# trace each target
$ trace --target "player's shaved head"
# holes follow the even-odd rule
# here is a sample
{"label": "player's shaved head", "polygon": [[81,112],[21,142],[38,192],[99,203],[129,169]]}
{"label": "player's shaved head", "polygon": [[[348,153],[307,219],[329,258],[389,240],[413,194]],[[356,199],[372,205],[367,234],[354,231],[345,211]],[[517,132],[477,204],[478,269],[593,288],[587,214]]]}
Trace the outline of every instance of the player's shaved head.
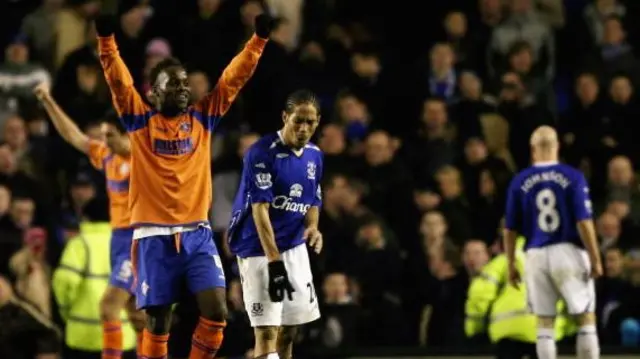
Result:
{"label": "player's shaved head", "polygon": [[548,126],[541,126],[536,129],[531,136],[530,144],[535,147],[546,148],[552,148],[558,145],[558,141],[557,132],[552,127]]}
{"label": "player's shaved head", "polygon": [[555,129],[549,126],[540,126],[531,134],[530,142],[533,162],[539,162],[558,161],[558,153],[559,145],[557,133]]}

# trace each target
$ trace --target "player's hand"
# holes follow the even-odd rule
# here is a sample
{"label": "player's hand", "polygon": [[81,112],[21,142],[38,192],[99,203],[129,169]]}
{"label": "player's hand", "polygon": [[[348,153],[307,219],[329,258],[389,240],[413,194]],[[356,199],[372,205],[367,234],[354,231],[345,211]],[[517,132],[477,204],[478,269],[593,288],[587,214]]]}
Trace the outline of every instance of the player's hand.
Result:
{"label": "player's hand", "polygon": [[41,101],[50,95],[50,88],[48,83],[43,82],[43,83],[38,84],[34,89],[34,94],[39,101]]}
{"label": "player's hand", "polygon": [[255,31],[258,37],[264,39],[268,39],[273,29],[275,24],[275,20],[269,15],[265,13],[256,16],[254,21]]}
{"label": "player's hand", "polygon": [[519,272],[515,266],[516,265],[509,265],[508,270],[508,280],[510,285],[517,289],[519,289],[521,281],[521,277]]}
{"label": "player's hand", "polygon": [[278,261],[268,262],[268,268],[269,284],[268,289],[271,301],[274,302],[283,302],[286,293],[289,300],[293,300],[292,294],[295,291],[288,279],[288,275],[283,260],[276,260]]}
{"label": "player's hand", "polygon": [[113,15],[104,14],[99,16],[95,21],[96,25],[96,29],[98,36],[102,37],[106,37],[114,34],[116,26],[116,22]]}
{"label": "player's hand", "polygon": [[321,232],[317,228],[309,227],[311,228],[306,228],[303,235],[303,239],[308,242],[309,246],[313,248],[315,253],[319,254],[323,247],[323,237]]}
{"label": "player's hand", "polygon": [[597,279],[603,275],[603,270],[602,263],[598,262],[595,262],[592,266],[590,275],[592,279]]}

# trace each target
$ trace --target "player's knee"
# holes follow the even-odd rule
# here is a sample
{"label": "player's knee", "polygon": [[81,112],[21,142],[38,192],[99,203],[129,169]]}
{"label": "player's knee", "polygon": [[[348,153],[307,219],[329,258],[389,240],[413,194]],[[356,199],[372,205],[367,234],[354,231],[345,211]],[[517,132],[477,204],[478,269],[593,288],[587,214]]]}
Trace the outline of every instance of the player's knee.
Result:
{"label": "player's knee", "polygon": [[259,327],[255,328],[255,336],[257,343],[275,343],[278,338],[278,327],[273,327]]}
{"label": "player's knee", "polygon": [[126,307],[128,317],[133,327],[136,332],[142,332],[146,325],[146,316],[143,310],[137,310],[135,307],[135,301],[130,301]]}
{"label": "player's knee", "polygon": [[590,313],[584,313],[576,316],[576,320],[579,326],[583,326],[594,325],[596,324],[596,317],[594,313],[588,312]]}
{"label": "player's knee", "polygon": [[540,328],[553,329],[555,326],[555,317],[545,317],[539,316],[537,319],[538,327]]}
{"label": "player's knee", "polygon": [[201,316],[209,320],[220,322],[226,321],[228,311],[226,303],[226,291],[221,288],[215,288],[217,289],[204,291],[197,294],[197,298]]}
{"label": "player's knee", "polygon": [[171,315],[172,311],[171,306],[153,306],[145,308],[146,320],[146,328],[153,334],[157,335],[161,335],[169,333],[171,322]]}
{"label": "player's knee", "polygon": [[115,290],[108,289],[104,294],[100,302],[100,314],[103,321],[113,320],[117,320],[120,316],[120,312],[123,308],[126,302],[126,299],[122,298],[123,296]]}

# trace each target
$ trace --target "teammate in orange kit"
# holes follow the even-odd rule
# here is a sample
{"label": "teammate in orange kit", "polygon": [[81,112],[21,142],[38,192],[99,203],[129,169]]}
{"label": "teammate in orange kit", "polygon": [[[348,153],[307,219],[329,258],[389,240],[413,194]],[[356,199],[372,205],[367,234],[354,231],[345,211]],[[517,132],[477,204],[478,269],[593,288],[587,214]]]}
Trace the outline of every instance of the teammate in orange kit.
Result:
{"label": "teammate in orange kit", "polygon": [[138,308],[146,309],[148,321],[143,337],[141,354],[143,358],[166,358],[168,336],[171,319],[171,305],[177,301],[182,282],[196,295],[201,317],[192,338],[190,359],[213,358],[221,345],[226,317],[225,279],[220,258],[208,222],[208,212],[212,198],[211,187],[211,134],[242,88],[253,74],[269,37],[273,21],[267,14],[257,16],[255,22],[256,33],[224,71],[212,92],[200,101],[190,106],[190,90],[186,71],[179,61],[172,59],[164,60],[151,71],[152,90],[149,96],[154,108],[147,106],[134,87],[132,78],[118,51],[114,35],[115,24],[112,17],[102,16],[96,21],[100,61],[113,96],[113,103],[130,137],[132,152],[129,202],[134,230],[132,252],[132,259],[137,276],[136,295]]}
{"label": "teammate in orange kit", "polygon": [[142,331],[144,327],[144,314],[140,311],[136,311],[132,299],[134,292],[132,267],[130,253],[133,231],[130,226],[130,218],[128,204],[130,162],[130,143],[125,131],[119,128],[118,123],[103,123],[102,130],[105,137],[104,141],[90,140],[63,111],[50,94],[48,84],[40,84],[35,88],[34,93],[44,107],[56,129],[64,140],[80,151],[86,153],[95,168],[104,172],[107,182],[107,189],[109,200],[112,235],[110,258],[112,271],[109,284],[100,304],[100,312],[103,323],[103,359],[118,359],[122,357],[123,344],[121,310],[126,307],[129,317],[141,339]]}

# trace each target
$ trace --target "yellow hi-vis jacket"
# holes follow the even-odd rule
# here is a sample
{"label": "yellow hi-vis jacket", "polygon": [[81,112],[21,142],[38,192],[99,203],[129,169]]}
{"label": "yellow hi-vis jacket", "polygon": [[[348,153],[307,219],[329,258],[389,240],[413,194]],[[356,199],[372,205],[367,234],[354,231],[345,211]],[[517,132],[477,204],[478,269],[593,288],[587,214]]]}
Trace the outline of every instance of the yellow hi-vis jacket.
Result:
{"label": "yellow hi-vis jacket", "polygon": [[[64,249],[60,262],[53,275],[53,292],[60,308],[61,315],[66,324],[65,337],[65,342],[67,346],[73,349],[85,351],[101,351],[103,339],[99,305],[101,298],[108,286],[110,271],[110,255],[111,229],[109,223],[82,223],[80,227],[80,235],[69,240]],[[121,316],[123,324],[123,350],[134,350],[136,343],[136,335],[123,309]]]}
{"label": "yellow hi-vis jacket", "polygon": [[[468,296],[465,307],[466,316],[465,325],[465,332],[468,338],[487,332],[489,339],[493,344],[503,339],[507,339],[530,343],[535,343],[537,335],[537,321],[535,316],[529,312],[525,285],[521,282],[518,289],[508,284],[508,264],[506,255],[502,254],[497,256],[484,267],[480,275],[473,279],[469,287]],[[563,303],[559,301],[558,308],[558,315],[556,319],[556,341],[565,336],[568,328],[567,318],[559,314],[564,312]],[[524,273],[524,238],[518,238],[516,253],[516,266],[522,277]]]}

